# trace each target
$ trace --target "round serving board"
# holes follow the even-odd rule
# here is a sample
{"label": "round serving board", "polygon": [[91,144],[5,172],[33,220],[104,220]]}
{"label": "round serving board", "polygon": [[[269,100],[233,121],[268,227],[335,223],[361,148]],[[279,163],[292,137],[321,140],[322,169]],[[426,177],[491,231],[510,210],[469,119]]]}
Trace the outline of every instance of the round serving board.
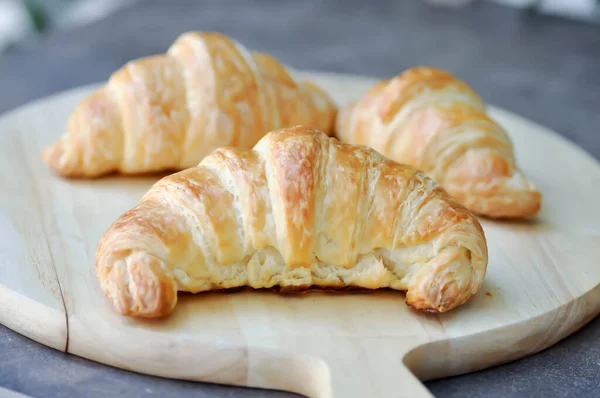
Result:
{"label": "round serving board", "polygon": [[[3,171],[0,188],[0,323],[51,347],[114,366],[159,376],[292,391],[311,397],[387,397],[431,395],[419,381],[473,371],[533,354],[569,335],[600,313],[600,213],[597,209],[600,167],[591,157],[561,137],[533,123],[493,107],[489,113],[507,128],[514,142],[519,163],[544,194],[543,211],[534,222],[497,222],[481,219],[489,244],[489,271],[480,293],[464,306],[441,315],[418,313],[407,308],[401,292],[279,294],[268,291],[248,291],[225,293],[182,294],[173,315],[163,320],[142,321],[118,315],[100,290],[94,270],[95,248],[101,235],[117,216],[137,203],[143,194],[161,176],[133,177],[113,176],[96,180],[66,180],[55,175],[41,163],[39,152],[63,132],[66,120],[79,100],[95,87],[85,87],[33,103],[0,119],[0,166]],[[301,72],[314,78],[341,104],[359,97],[376,81],[368,78]]]}

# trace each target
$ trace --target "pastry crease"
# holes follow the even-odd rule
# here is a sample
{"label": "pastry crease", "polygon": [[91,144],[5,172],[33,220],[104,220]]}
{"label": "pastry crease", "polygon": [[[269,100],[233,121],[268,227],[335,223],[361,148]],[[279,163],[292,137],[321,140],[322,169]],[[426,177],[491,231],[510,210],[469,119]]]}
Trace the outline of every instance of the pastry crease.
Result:
{"label": "pastry crease", "polygon": [[105,232],[97,248],[96,267],[101,287],[120,314],[144,317],[168,316],[177,303],[177,291],[197,292],[245,287],[289,290],[358,288],[363,289],[389,288],[406,291],[406,304],[419,310],[444,312],[463,304],[479,291],[486,272],[488,252],[484,232],[473,214],[446,194],[444,189],[416,168],[394,162],[370,148],[343,143],[317,130],[298,126],[271,131],[250,150],[230,147],[216,149],[196,166],[165,177],[154,184],[137,205],[120,216]]}
{"label": "pastry crease", "polygon": [[393,160],[419,168],[437,182],[443,185],[448,193],[456,198],[470,210],[477,214],[493,218],[523,218],[535,216],[541,209],[541,194],[533,182],[529,180],[516,164],[513,145],[506,131],[488,115],[482,100],[470,86],[444,70],[427,67],[417,67],[405,71],[393,78],[378,82],[357,101],[347,104],[339,112],[336,123],[336,135],[340,140],[353,144],[368,145]]}
{"label": "pastry crease", "polygon": [[168,170],[177,171],[197,165],[203,157],[222,146],[233,146],[250,150],[265,133],[274,129],[302,124],[313,126],[328,134],[333,133],[337,107],[325,91],[310,81],[297,82],[287,68],[268,54],[250,51],[232,39],[220,33],[191,31],[181,34],[165,53],[132,60],[111,75],[106,84],[80,101],[68,120],[66,133],[42,151],[42,159],[52,170],[65,177],[93,178],[116,172],[123,174],[144,174]]}

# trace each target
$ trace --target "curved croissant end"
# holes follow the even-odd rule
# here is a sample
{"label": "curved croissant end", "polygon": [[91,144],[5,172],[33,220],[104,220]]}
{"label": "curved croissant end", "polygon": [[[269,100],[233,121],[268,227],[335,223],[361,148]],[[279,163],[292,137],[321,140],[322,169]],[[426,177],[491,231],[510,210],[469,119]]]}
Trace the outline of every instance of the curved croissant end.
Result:
{"label": "curved croissant end", "polygon": [[483,149],[474,149],[464,154],[449,167],[445,176],[442,180],[446,190],[473,212],[491,217],[502,218],[525,218],[534,216],[541,210],[541,194],[522,172],[514,167],[506,158],[491,150]]}
{"label": "curved croissant end", "polygon": [[273,129],[301,124],[310,125],[332,135],[337,107],[326,92],[311,82],[297,82],[282,64],[267,54],[248,51],[244,46],[221,34],[209,32],[185,32],[173,43],[165,54],[155,55],[132,60],[113,73],[106,84],[79,102],[67,123],[67,130],[60,140],[44,149],[41,156],[43,161],[58,174],[68,177],[96,177],[113,172],[136,174],[183,169],[197,165],[202,158],[218,147],[233,146],[249,149],[267,132]]}
{"label": "curved croissant end", "polygon": [[289,289],[358,287],[368,289],[389,288],[405,291],[407,304],[420,310],[444,312],[463,304],[479,291],[487,269],[487,245],[481,225],[469,211],[449,197],[439,185],[414,168],[393,162],[368,147],[345,144],[316,130],[297,127],[271,131],[250,150],[223,147],[206,156],[199,165],[165,177],[153,185],[136,206],[119,217],[103,235],[97,250],[96,265],[101,286],[121,314],[148,317],[161,317],[172,311],[176,302],[176,291],[196,292],[245,286],[258,289],[278,286]]}
{"label": "curved croissant end", "polygon": [[425,67],[418,67],[405,71],[392,79],[379,81],[360,99],[343,107],[338,114],[336,125],[336,136],[349,143],[367,145],[396,161],[417,167],[440,184],[470,210],[480,215],[496,218],[522,218],[534,216],[540,211],[542,196],[536,187],[516,165],[513,145],[506,131],[488,116],[482,100],[472,88],[446,71]]}
{"label": "curved croissant end", "polygon": [[123,315],[136,315],[140,317],[158,317],[168,315],[173,309],[177,301],[177,289],[172,277],[167,276],[162,270],[164,266],[159,259],[152,255],[144,252],[136,252],[124,258],[115,261],[109,271],[103,278],[102,290],[112,301],[115,308]]}

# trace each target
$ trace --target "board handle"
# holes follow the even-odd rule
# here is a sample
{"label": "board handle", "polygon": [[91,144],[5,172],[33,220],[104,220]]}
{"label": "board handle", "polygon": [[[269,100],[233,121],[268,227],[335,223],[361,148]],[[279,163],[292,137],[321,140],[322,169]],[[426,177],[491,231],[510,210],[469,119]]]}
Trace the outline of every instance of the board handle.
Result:
{"label": "board handle", "polygon": [[311,356],[294,354],[277,350],[261,349],[249,349],[247,363],[247,386],[267,389],[282,390],[299,394],[309,398],[333,398],[330,369],[323,360]]}
{"label": "board handle", "polygon": [[101,338],[111,333],[112,323],[98,321],[93,329],[89,327],[76,316],[70,316],[69,353],[121,368],[134,369],[139,372],[163,377],[293,392],[308,398],[376,398],[409,397],[413,398],[432,397],[430,393],[404,363],[405,356],[415,345],[414,341],[395,338],[358,339],[320,336],[287,336],[282,338],[270,337],[271,348],[258,344],[230,344],[223,335],[220,341],[211,336],[195,335],[177,339],[166,339],[163,333],[143,329],[135,335],[120,334],[107,345],[98,344]]}
{"label": "board handle", "polygon": [[[334,382],[332,398],[343,398],[347,397],[354,398],[370,397],[377,398],[397,398],[401,397],[414,398],[432,398],[434,397],[421,381],[415,377],[412,373],[405,365],[393,367],[389,369],[388,374],[379,374],[371,378],[372,386],[357,389],[356,387],[342,380]],[[362,390],[369,390],[365,392]]]}
{"label": "board handle", "polygon": [[398,363],[393,356],[379,359],[376,367],[363,367],[364,363],[359,366],[355,364],[348,364],[339,367],[340,361],[335,362],[338,366],[330,366],[326,360],[310,356],[302,356],[274,351],[265,351],[261,350],[249,356],[249,369],[248,386],[269,389],[283,390],[300,394],[308,398],[396,398],[400,397],[421,398],[429,398],[434,397],[429,391],[404,363]]}
{"label": "board handle", "polygon": [[336,386],[334,381],[334,398],[349,397],[361,397],[396,398],[400,397],[419,398],[433,398],[432,394],[425,386],[412,372],[406,365],[403,359],[393,354],[387,353],[388,354],[373,358],[374,364],[369,367],[369,371],[365,376],[364,380],[371,378],[373,386],[366,394],[357,394],[355,389],[344,386]]}
{"label": "board handle", "polygon": [[381,385],[381,398],[403,397],[416,398],[434,398],[433,394],[429,391],[421,381],[411,372],[405,364],[389,370],[392,374],[382,377],[380,387]]}

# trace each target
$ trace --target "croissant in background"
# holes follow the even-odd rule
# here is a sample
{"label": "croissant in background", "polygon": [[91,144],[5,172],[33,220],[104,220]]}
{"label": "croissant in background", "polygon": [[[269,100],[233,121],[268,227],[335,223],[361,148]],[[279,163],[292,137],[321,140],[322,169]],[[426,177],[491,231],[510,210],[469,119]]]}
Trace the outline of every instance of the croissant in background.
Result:
{"label": "croissant in background", "polygon": [[483,230],[474,216],[461,205],[451,199],[440,186],[416,169],[389,160],[370,148],[345,144],[318,131],[295,127],[270,132],[251,150],[221,148],[204,158],[198,166],[165,177],[154,184],[137,206],[121,215],[102,236],[96,255],[96,268],[101,287],[121,314],[143,317],[160,317],[171,313],[177,301],[177,291],[197,292],[238,287],[294,289],[359,287],[368,289],[389,288],[407,291],[405,303],[419,310],[444,312],[463,304],[480,289],[487,267],[487,246]]}
{"label": "croissant in background", "polygon": [[250,149],[266,132],[277,128],[302,124],[310,125],[332,134],[337,108],[325,92],[310,82],[297,83],[283,65],[267,54],[251,52],[238,43],[219,33],[203,32],[186,32],[175,41],[165,54],[151,56],[131,61],[112,75],[106,84],[80,102],[68,120],[66,133],[55,143],[43,150],[42,158],[48,166],[63,176],[78,177],[95,177],[114,172],[132,174],[183,169],[197,165],[202,158],[218,147],[233,146]]}
{"label": "croissant in background", "polygon": [[448,192],[474,213],[495,218],[521,218],[533,216],[539,212],[541,205],[541,194],[535,186],[517,167],[512,143],[504,129],[488,116],[483,102],[476,92],[464,82],[445,71],[427,67],[417,67],[406,71],[391,79],[381,81],[369,90],[361,99],[342,108],[337,116],[336,136],[347,143],[368,145],[391,159],[417,167],[443,186]]}

